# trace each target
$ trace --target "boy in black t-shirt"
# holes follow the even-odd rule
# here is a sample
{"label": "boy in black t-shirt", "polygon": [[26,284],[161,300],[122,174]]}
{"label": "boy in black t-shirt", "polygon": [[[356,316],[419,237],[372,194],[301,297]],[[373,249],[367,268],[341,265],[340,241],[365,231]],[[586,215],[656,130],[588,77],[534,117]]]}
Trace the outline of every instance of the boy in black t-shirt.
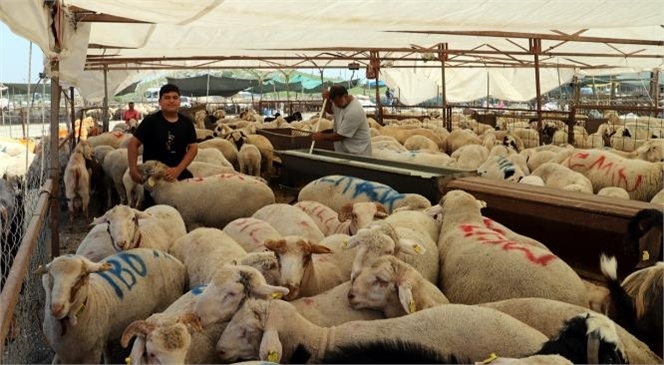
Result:
{"label": "boy in black t-shirt", "polygon": [[[195,128],[191,120],[182,114],[178,113],[180,104],[180,95],[179,88],[172,84],[167,84],[161,87],[159,94],[159,100],[160,110],[145,117],[134,134],[128,146],[128,165],[131,178],[138,183],[143,183],[144,179],[138,170],[137,165],[138,148],[143,144],[143,161],[157,160],[169,166],[164,177],[167,181],[183,180],[194,176],[186,168],[193,160],[197,153],[197,146]],[[146,202],[150,199],[146,195]]]}

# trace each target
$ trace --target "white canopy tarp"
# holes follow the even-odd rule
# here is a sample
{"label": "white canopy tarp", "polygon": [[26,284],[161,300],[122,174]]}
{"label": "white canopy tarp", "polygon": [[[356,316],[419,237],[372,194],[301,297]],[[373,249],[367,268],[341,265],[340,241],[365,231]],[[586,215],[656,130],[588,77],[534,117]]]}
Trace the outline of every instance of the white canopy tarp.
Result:
{"label": "white canopy tarp", "polygon": [[[252,62],[231,60],[184,60],[189,57],[275,56],[300,57],[319,55],[321,50],[303,50],[309,48],[334,50],[344,48],[430,47],[445,42],[450,50],[498,50],[508,52],[524,52],[528,50],[528,39],[492,37],[409,33],[393,31],[495,31],[539,33],[555,35],[580,33],[583,37],[604,37],[660,41],[664,40],[664,8],[660,0],[631,1],[619,0],[591,0],[572,2],[565,0],[534,0],[526,1],[482,0],[457,1],[439,0],[398,1],[394,0],[350,0],[327,2],[301,0],[281,1],[259,0],[205,0],[191,1],[169,0],[61,0],[65,6],[74,6],[92,11],[151,23],[80,23],[65,22],[62,52],[56,55],[60,61],[60,79],[81,89],[84,97],[95,100],[96,96],[82,90],[98,90],[102,85],[82,85],[100,78],[82,75],[82,66],[86,55],[103,55],[104,59],[155,57],[148,64],[155,67],[175,64],[202,67],[223,67],[237,62],[249,66]],[[574,66],[580,69],[592,66],[603,68],[583,72],[611,73],[613,69],[641,71],[664,67],[663,45],[571,42],[542,40],[542,52],[560,52],[561,56],[541,56],[542,67]],[[42,0],[1,0],[0,19],[16,33],[36,43],[48,57],[55,57],[48,13]],[[136,72],[129,70],[137,60],[127,60],[114,66],[109,73],[109,93],[122,89],[137,79]],[[512,73],[490,72],[491,88],[507,95],[513,93],[505,83],[521,85],[511,78],[524,76],[524,84],[534,83],[534,77],[525,72],[516,71]],[[455,63],[506,60],[508,56],[451,56],[449,71]],[[310,63],[291,59],[278,61],[281,65],[311,67]],[[486,73],[469,71],[464,84],[480,84],[479,79],[471,82],[470,75],[486,79]],[[532,54],[512,55],[513,62],[533,62]],[[347,58],[321,63],[339,67],[348,64]],[[251,61],[262,66],[276,66],[266,61]],[[627,55],[653,55],[657,57],[622,57]],[[88,48],[89,44],[101,45],[108,48]],[[447,88],[451,98],[457,87]],[[159,60],[165,57],[179,57],[179,60]],[[603,57],[587,56],[599,53],[608,55]],[[520,98],[529,93],[519,90]],[[454,72],[447,79],[455,79]]]}

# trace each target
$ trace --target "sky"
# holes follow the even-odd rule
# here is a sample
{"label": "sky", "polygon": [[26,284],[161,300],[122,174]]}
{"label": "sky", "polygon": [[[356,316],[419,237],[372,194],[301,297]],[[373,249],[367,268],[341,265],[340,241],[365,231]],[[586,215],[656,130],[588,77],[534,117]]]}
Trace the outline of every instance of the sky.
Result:
{"label": "sky", "polygon": [[27,83],[29,78],[31,83],[36,83],[39,78],[38,74],[43,71],[43,54],[40,48],[33,44],[32,49],[32,64],[31,75],[28,77],[29,56],[30,42],[24,38],[16,35],[12,32],[6,24],[0,22],[0,82],[17,83]]}

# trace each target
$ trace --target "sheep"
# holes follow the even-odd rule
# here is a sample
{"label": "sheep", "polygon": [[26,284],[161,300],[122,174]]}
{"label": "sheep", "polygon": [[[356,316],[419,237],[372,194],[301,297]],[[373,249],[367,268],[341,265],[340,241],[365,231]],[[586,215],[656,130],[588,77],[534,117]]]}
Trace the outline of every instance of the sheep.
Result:
{"label": "sheep", "polygon": [[432,204],[425,198],[418,194],[402,194],[388,186],[380,183],[361,179],[349,176],[337,175],[329,175],[320,178],[309,183],[301,189],[298,195],[298,201],[310,200],[319,202],[327,206],[336,211],[340,211],[344,205],[348,203],[365,202],[378,202],[384,205],[387,209],[389,213],[401,208],[415,210],[423,210],[429,208]]}
{"label": "sheep", "polygon": [[546,150],[540,151],[534,151],[533,149],[533,153],[528,156],[526,160],[528,166],[530,171],[532,172],[544,163],[553,161],[558,155],[558,152]]}
{"label": "sheep", "polygon": [[658,139],[644,141],[646,142],[629,155],[634,158],[639,159],[650,162],[657,162],[664,161],[664,140]]}
{"label": "sheep", "polygon": [[79,244],[75,253],[76,254],[84,257],[93,262],[99,262],[108,257],[117,253],[110,236],[108,225],[107,223],[101,223],[103,224],[94,225]]}
{"label": "sheep", "polygon": [[153,314],[145,320],[141,319],[133,322],[126,328],[121,337],[121,344],[125,349],[132,338],[136,337],[131,352],[128,364],[143,364],[155,362],[161,364],[207,364],[216,362],[218,358],[215,349],[216,342],[225,328],[225,323],[221,323],[202,327],[199,320],[191,313],[201,295],[205,286],[194,288],[182,296],[169,306],[164,312]]}
{"label": "sheep", "polygon": [[205,149],[199,149],[195,158],[194,157],[194,161],[208,163],[220,166],[228,167],[233,168],[233,166],[224,156],[219,150],[212,148],[207,148]]}
{"label": "sheep", "polygon": [[606,187],[597,192],[598,197],[599,196],[603,196],[612,197],[625,200],[629,200],[629,193],[625,190],[623,188],[615,187]]}
{"label": "sheep", "polygon": [[223,265],[210,278],[210,282],[205,287],[191,311],[199,318],[203,326],[207,326],[217,322],[228,322],[246,299],[253,298],[265,299],[270,298],[280,298],[289,293],[287,288],[267,284],[262,274],[255,268],[243,265]]}
{"label": "sheep", "polygon": [[664,260],[663,227],[662,229],[663,214],[661,210],[653,209],[642,209],[631,218],[628,224],[628,228],[623,241],[626,254],[632,257],[639,257],[639,261],[635,268],[640,269],[653,265],[657,262]]}
{"label": "sheep", "polygon": [[574,191],[591,194],[593,193],[593,186],[590,180],[580,173],[574,171],[564,166],[554,163],[548,162],[541,165],[532,172],[531,176],[538,176],[544,181],[545,186],[568,191]]}
{"label": "sheep", "polygon": [[388,216],[385,207],[379,203],[349,203],[343,206],[339,213],[334,212],[332,209],[320,203],[313,201],[301,201],[293,205],[300,209],[313,219],[322,233],[326,236],[337,233],[353,235],[360,229],[371,223],[375,219],[382,219]]}
{"label": "sheep", "polygon": [[517,297],[542,297],[587,306],[586,289],[578,275],[563,261],[549,251],[535,246],[516,237],[508,237],[500,231],[488,228],[480,212],[482,205],[471,195],[460,190],[452,190],[445,194],[441,202],[443,217],[443,223],[438,245],[440,254],[440,271],[439,286],[451,302],[473,304]]}
{"label": "sheep", "polygon": [[440,149],[450,155],[463,146],[472,144],[481,145],[482,141],[477,135],[472,132],[467,131],[463,130],[453,130],[445,140],[443,145]]}
{"label": "sheep", "polygon": [[214,148],[220,151],[226,159],[232,164],[236,164],[237,160],[237,155],[238,151],[235,145],[229,141],[221,138],[215,138],[198,143],[199,149]]}
{"label": "sheep", "polygon": [[100,217],[94,219],[93,224],[98,225],[104,223],[108,224],[107,228],[114,248],[118,251],[140,247],[153,248],[167,252],[175,241],[187,233],[182,217],[176,209],[167,205],[155,205],[142,212],[125,205],[117,205]]}
{"label": "sheep", "polygon": [[441,150],[444,145],[444,141],[446,140],[447,136],[441,135],[431,130],[423,128],[419,128],[407,129],[399,127],[384,127],[380,129],[381,135],[394,137],[399,143],[404,144],[407,139],[412,136],[417,135],[423,136],[429,139],[434,142],[437,147]]}
{"label": "sheep", "polygon": [[393,137],[389,136],[377,136],[371,138],[372,150],[388,150],[396,152],[408,152],[408,149],[407,149]]}
{"label": "sheep", "polygon": [[101,146],[94,147],[93,150],[93,155],[96,160],[103,165],[104,160],[107,154],[116,149],[112,147],[107,145],[99,145]]}
{"label": "sheep", "polygon": [[203,141],[211,139],[215,137],[213,131],[207,129],[195,128],[196,140],[199,141]]}
{"label": "sheep", "polygon": [[351,274],[351,279],[355,278],[363,268],[371,265],[374,259],[383,255],[394,255],[411,265],[423,275],[426,280],[436,283],[439,275],[439,264],[436,243],[424,232],[406,227],[393,226],[387,221],[361,230],[347,242],[347,249],[358,247],[353,264]]}
{"label": "sheep", "polygon": [[485,162],[488,157],[489,150],[485,146],[474,144],[466,145],[459,148],[452,153],[451,158],[457,161],[449,165],[452,167],[455,167],[461,169],[476,170]]}
{"label": "sheep", "polygon": [[76,210],[80,208],[87,221],[88,215],[88,210],[90,198],[90,176],[85,164],[86,156],[91,157],[92,153],[90,145],[83,141],[78,144],[70,158],[64,172],[65,195],[68,201],[69,218],[70,224],[73,224],[74,215]]}
{"label": "sheep", "polygon": [[421,135],[412,135],[405,140],[403,144],[406,149],[412,151],[416,151],[420,150],[434,152],[438,152],[439,149],[435,142],[429,138]]}
{"label": "sheep", "polygon": [[280,274],[278,261],[274,252],[267,250],[266,251],[256,252],[249,252],[243,257],[236,261],[237,265],[243,265],[255,268],[262,274],[268,284],[273,285],[278,285],[280,280]]}
{"label": "sheep", "polygon": [[250,134],[248,135],[241,131],[235,131],[226,136],[227,139],[235,144],[238,149],[245,143],[252,144],[258,148],[261,154],[262,158],[261,162],[262,166],[265,166],[265,176],[269,177],[273,173],[274,148],[271,142],[265,136],[254,134]]}
{"label": "sheep", "polygon": [[433,153],[425,150],[419,151],[401,152],[385,149],[378,149],[373,152],[372,156],[376,158],[388,160],[404,162],[421,165],[438,167],[447,166],[453,161],[447,154],[441,152]]}
{"label": "sheep", "polygon": [[577,150],[569,157],[563,161],[562,165],[582,174],[588,178],[592,183],[594,190],[598,191],[604,187],[613,186],[624,188],[633,200],[650,201],[661,188],[664,183],[663,178],[664,162],[653,163],[640,160],[630,160],[604,151],[592,150]]}
{"label": "sheep", "polygon": [[254,176],[260,176],[261,162],[261,156],[260,152],[256,146],[251,144],[243,144],[238,153],[238,160],[241,173]]}
{"label": "sheep", "polygon": [[519,179],[518,183],[531,185],[536,186],[545,186],[545,181],[541,178],[542,177],[529,175],[530,176],[525,176],[520,179]]}
{"label": "sheep", "polygon": [[186,266],[188,281],[189,288],[211,282],[209,281],[217,269],[225,264],[241,258],[246,255],[246,251],[221,230],[214,228],[197,228],[176,240],[170,249],[170,253],[181,261]]}
{"label": "sheep", "polygon": [[662,205],[664,205],[664,188],[661,190],[656,194],[653,197],[650,201],[650,203]]}
{"label": "sheep", "polygon": [[42,275],[42,283],[46,296],[44,310],[43,331],[56,354],[53,363],[99,363],[106,342],[119,339],[124,329],[134,320],[144,318],[157,311],[161,311],[183,294],[185,267],[172,256],[157,250],[142,248],[116,254],[99,263],[94,263],[80,256],[68,255],[58,257],[45,266],[40,266],[35,273]]}
{"label": "sheep", "polygon": [[123,132],[114,131],[116,132],[108,132],[100,134],[95,136],[91,136],[87,138],[87,141],[93,148],[99,146],[103,145],[107,145],[117,149],[119,148],[125,136]]}
{"label": "sheep", "polygon": [[[552,340],[560,334],[560,326],[566,321],[587,313],[602,319],[606,324],[605,328],[614,327],[617,338],[613,336],[614,340],[609,342],[622,344],[622,351],[631,364],[645,364],[662,363],[660,359],[642,342],[620,325],[616,325],[605,317],[592,312],[588,312],[587,308],[554,300],[542,298],[515,298],[506,300],[480,304],[479,306],[498,310],[519,320],[544,334]],[[608,341],[611,337],[605,337]]]}
{"label": "sheep", "polygon": [[281,238],[282,234],[280,233],[269,223],[260,219],[249,217],[247,218],[238,218],[227,224],[223,229],[224,232],[248,252],[256,252],[265,250],[264,242],[268,240],[275,240]]}
{"label": "sheep", "polygon": [[[139,208],[142,204],[144,200],[145,196],[145,191],[142,185],[136,182],[132,179],[128,168],[125,172],[122,177],[122,182],[126,192],[127,203],[130,207],[135,208]],[[137,160],[138,164],[142,163],[142,156],[139,156]]]}
{"label": "sheep", "polygon": [[411,266],[393,256],[381,256],[360,271],[353,279],[348,296],[348,300],[353,308],[358,309],[367,308],[381,310],[387,318],[398,317],[438,305],[450,303],[441,291],[435,285],[428,281],[416,270]]}
{"label": "sheep", "polygon": [[489,179],[498,180],[502,180],[518,182],[520,178],[526,175],[524,171],[517,165],[516,165],[506,158],[502,156],[492,156],[487,158],[487,160],[478,167],[477,172],[478,176],[484,177]]}
{"label": "sheep", "polygon": [[[328,237],[319,244],[313,243],[299,236],[286,236],[278,240],[269,240],[265,242],[265,247],[274,252],[278,261],[280,273],[280,284],[288,288],[290,292],[283,299],[292,300],[302,296],[312,296],[323,292],[347,280],[350,274],[355,251],[341,249],[341,241],[347,240],[349,236],[339,234]],[[330,257],[320,257],[326,254],[331,254]]]}
{"label": "sheep", "polygon": [[315,296],[300,298],[290,302],[296,308],[297,312],[309,321],[316,325],[324,327],[330,327],[335,326],[352,321],[382,319],[386,317],[379,311],[371,309],[359,309],[355,308],[349,304],[349,291],[352,285],[347,281]]}
{"label": "sheep", "polygon": [[[319,363],[327,352],[339,347],[379,339],[384,340],[407,339],[462,358],[478,361],[486,358],[487,354],[494,352],[507,356],[518,356],[536,351],[547,338],[538,331],[507,315],[493,309],[454,304],[432,307],[406,316],[381,320],[348,322],[335,327],[327,328],[316,326],[299,314],[291,303],[283,301],[248,300],[229,322],[217,345],[217,349],[222,360],[227,362],[242,358],[258,358],[275,362],[288,363],[297,345],[301,344],[313,354],[310,363]],[[468,338],[474,338],[473,344],[469,343]]]}
{"label": "sheep", "polygon": [[602,255],[601,260],[601,270],[607,282],[610,293],[609,316],[649,346],[658,356],[662,356],[664,335],[662,307],[663,303],[664,262],[658,262],[654,265],[634,272],[627,277],[621,284],[617,279],[617,262],[615,258]]}
{"label": "sheep", "polygon": [[509,131],[513,134],[512,135],[519,138],[522,142],[522,150],[525,148],[530,148],[539,146],[540,142],[539,134],[537,130],[528,128],[514,128]]}
{"label": "sheep", "polygon": [[273,191],[265,184],[252,178],[236,174],[223,174],[171,182],[164,180],[164,166],[148,161],[138,166],[139,170],[146,179],[144,186],[150,193],[156,203],[170,205],[178,209],[189,231],[200,226],[214,227],[222,229],[231,221],[238,218],[250,216],[261,207],[275,203],[275,197]]}
{"label": "sheep", "polygon": [[196,161],[192,161],[187,168],[191,173],[195,177],[204,177],[221,174],[228,173],[236,173],[235,168],[227,166],[222,166],[215,164],[203,162]]}
{"label": "sheep", "polygon": [[[104,173],[105,173],[112,183],[119,197],[121,204],[124,204],[127,195],[122,179],[128,167],[128,155],[126,149],[117,149],[106,154],[102,165]],[[112,206],[111,201],[112,193],[110,189],[108,192],[108,198],[107,207],[109,208]]]}
{"label": "sheep", "polygon": [[278,231],[283,236],[298,235],[308,240],[316,242],[320,242],[325,236],[311,217],[301,210],[291,205],[280,203],[276,203],[262,207],[253,214],[252,218],[260,219],[268,223]]}

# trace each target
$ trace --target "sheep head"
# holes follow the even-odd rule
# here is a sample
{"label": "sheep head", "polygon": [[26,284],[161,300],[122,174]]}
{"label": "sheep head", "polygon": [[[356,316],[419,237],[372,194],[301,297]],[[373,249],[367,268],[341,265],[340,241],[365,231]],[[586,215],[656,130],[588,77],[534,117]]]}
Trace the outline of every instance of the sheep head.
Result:
{"label": "sheep head", "polygon": [[165,314],[156,314],[145,320],[138,320],[131,323],[125,330],[122,336],[121,343],[123,347],[127,347],[132,337],[137,337],[131,352],[130,359],[132,364],[152,363],[167,364],[184,364],[191,344],[191,332],[203,330],[196,317],[190,313],[186,313],[177,318],[173,318]]}
{"label": "sheep head", "polygon": [[151,213],[142,212],[125,205],[117,205],[100,217],[94,219],[92,224],[96,225],[104,223],[108,223],[107,227],[113,246],[116,251],[121,251],[139,247],[141,239],[141,234],[139,224],[139,219],[147,219],[152,217]]}
{"label": "sheep head", "polygon": [[216,348],[219,356],[222,361],[231,363],[241,359],[250,359],[259,357],[262,349],[266,360],[270,356],[270,361],[279,362],[282,353],[281,344],[275,331],[265,338],[266,326],[271,305],[275,302],[281,301],[272,301],[249,299],[244,304],[233,316],[231,320],[226,327],[217,343]]}

